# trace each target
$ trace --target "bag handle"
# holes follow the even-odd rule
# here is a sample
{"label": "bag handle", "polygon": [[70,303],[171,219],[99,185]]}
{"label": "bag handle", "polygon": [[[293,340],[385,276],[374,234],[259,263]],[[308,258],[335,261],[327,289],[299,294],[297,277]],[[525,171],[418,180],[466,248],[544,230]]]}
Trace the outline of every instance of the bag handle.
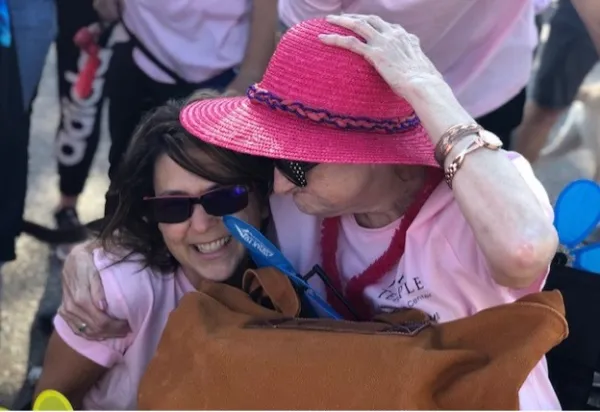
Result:
{"label": "bag handle", "polygon": [[249,269],[244,273],[242,281],[242,289],[257,302],[268,300],[275,310],[287,317],[296,317],[300,314],[301,306],[300,299],[289,278],[274,267],[264,267],[259,269]]}

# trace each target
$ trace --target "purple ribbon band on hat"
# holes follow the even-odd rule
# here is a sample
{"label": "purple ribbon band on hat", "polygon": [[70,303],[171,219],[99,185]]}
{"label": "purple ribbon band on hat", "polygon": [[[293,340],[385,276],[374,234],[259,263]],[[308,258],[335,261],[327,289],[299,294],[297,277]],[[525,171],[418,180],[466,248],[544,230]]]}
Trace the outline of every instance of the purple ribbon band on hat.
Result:
{"label": "purple ribbon band on hat", "polygon": [[415,113],[403,119],[395,119],[379,120],[366,117],[357,117],[335,114],[323,109],[315,109],[295,101],[285,100],[264,89],[260,89],[254,85],[248,88],[247,92],[247,96],[250,101],[268,107],[272,109],[292,114],[300,118],[335,127],[344,130],[355,130],[371,132],[379,132],[391,134],[395,134],[409,131],[419,126],[421,122]]}

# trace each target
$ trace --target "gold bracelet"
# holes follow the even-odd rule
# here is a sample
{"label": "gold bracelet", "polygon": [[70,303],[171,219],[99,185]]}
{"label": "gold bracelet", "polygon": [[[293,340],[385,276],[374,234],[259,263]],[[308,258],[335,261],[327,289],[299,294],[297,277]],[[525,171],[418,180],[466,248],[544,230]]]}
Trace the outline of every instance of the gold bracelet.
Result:
{"label": "gold bracelet", "polygon": [[481,126],[476,123],[470,123],[466,124],[459,124],[448,129],[442,136],[436,145],[434,156],[440,167],[444,168],[445,161],[447,156],[453,148],[456,143],[463,138],[483,130]]}
{"label": "gold bracelet", "polygon": [[484,142],[479,134],[482,132],[477,132],[471,143],[456,156],[452,161],[450,165],[446,168],[444,173],[446,182],[452,190],[452,183],[455,175],[462,165],[466,156],[471,153],[480,148],[484,147]]}

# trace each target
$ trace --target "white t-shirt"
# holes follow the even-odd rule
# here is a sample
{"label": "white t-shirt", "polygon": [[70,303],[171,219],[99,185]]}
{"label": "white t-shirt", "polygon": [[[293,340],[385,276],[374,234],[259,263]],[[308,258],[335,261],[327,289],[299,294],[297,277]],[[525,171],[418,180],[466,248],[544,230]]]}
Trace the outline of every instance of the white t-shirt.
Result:
{"label": "white t-shirt", "polygon": [[[240,64],[244,56],[250,28],[251,0],[126,0],[123,15],[123,20],[129,29],[161,63],[189,82],[198,83],[209,79],[224,71]],[[158,68],[139,50],[134,50],[134,58],[139,67],[152,78],[160,82],[173,83],[172,79]]]}
{"label": "white t-shirt", "polygon": [[344,13],[375,14],[390,22],[400,24],[408,31],[418,36],[424,51],[444,76],[460,102],[473,117],[479,117],[495,110],[517,95],[527,84],[531,74],[534,50],[538,42],[535,24],[534,0],[312,0],[279,0],[279,15],[283,23],[290,26],[307,19],[333,14]]}

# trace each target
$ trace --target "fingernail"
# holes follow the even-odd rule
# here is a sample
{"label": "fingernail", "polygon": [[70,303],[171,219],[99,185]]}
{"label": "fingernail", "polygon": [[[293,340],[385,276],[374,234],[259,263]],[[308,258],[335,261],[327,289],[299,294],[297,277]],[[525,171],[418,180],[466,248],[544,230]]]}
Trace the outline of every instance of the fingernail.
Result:
{"label": "fingernail", "polygon": [[98,302],[100,310],[105,311],[107,307],[107,303],[105,299],[103,299]]}

